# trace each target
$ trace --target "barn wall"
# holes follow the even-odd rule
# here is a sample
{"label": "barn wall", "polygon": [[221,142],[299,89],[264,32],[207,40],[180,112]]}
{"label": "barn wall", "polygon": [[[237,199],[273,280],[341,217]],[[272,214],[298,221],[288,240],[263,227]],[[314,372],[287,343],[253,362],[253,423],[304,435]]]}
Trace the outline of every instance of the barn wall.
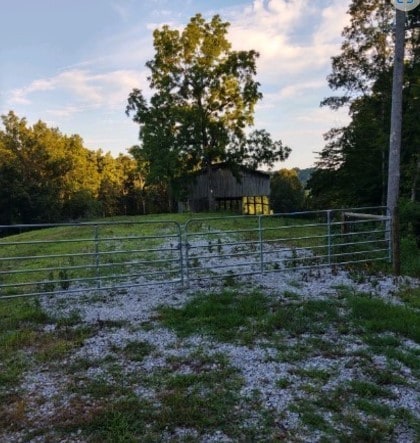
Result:
{"label": "barn wall", "polygon": [[[240,198],[244,196],[261,196],[270,194],[270,181],[268,176],[262,173],[245,171],[241,173],[240,181],[238,181],[228,169],[219,169],[212,170],[210,180],[210,189],[213,190],[212,195],[214,199],[223,198]],[[192,187],[188,199],[195,200],[203,199],[208,197],[209,181],[209,177],[207,173],[197,176],[196,180]]]}

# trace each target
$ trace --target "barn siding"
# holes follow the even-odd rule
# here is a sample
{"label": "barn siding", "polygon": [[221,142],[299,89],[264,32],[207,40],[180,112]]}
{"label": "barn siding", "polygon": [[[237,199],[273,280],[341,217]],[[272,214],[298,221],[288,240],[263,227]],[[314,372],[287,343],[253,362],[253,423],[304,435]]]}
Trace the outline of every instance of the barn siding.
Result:
{"label": "barn siding", "polygon": [[210,203],[214,209],[218,208],[223,209],[230,200],[229,206],[241,208],[243,197],[267,197],[270,193],[270,178],[268,174],[262,172],[256,171],[241,170],[239,180],[235,177],[229,169],[218,166],[214,166],[210,174],[206,172],[196,176],[194,182],[190,187],[188,194],[188,202],[180,207],[189,209],[193,211],[201,211],[209,209],[209,189],[211,189],[212,202]]}
{"label": "barn siding", "polygon": [[[213,198],[240,198],[244,196],[258,196],[269,195],[270,191],[270,180],[268,174],[259,172],[247,171],[241,172],[241,176],[239,182],[230,170],[218,168],[211,172],[210,183],[210,189],[212,189]],[[206,173],[198,175],[189,193],[189,198],[194,200],[208,197],[209,181],[209,175]]]}

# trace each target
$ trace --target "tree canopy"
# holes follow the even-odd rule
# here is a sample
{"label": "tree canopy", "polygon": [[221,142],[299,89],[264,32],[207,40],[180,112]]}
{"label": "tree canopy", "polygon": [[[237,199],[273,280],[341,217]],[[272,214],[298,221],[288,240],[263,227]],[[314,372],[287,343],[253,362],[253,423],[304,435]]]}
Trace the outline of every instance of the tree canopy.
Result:
{"label": "tree canopy", "polygon": [[[393,57],[393,32],[394,6],[390,0],[353,0],[349,6],[350,23],[343,31],[343,42],[340,54],[332,58],[332,71],[327,80],[331,89],[342,94],[325,98],[321,104],[337,109],[343,106],[348,106],[351,122],[345,127],[332,129],[325,135],[326,145],[320,153],[317,168],[309,183],[313,201],[316,206],[374,205],[385,204],[388,163]],[[419,199],[419,170],[420,164],[418,116],[420,112],[419,105],[420,29],[408,26],[415,20],[419,13],[419,8],[407,14],[406,48],[403,117],[401,168],[401,195],[414,201]]]}
{"label": "tree canopy", "polygon": [[276,160],[284,160],[291,150],[279,141],[273,141],[267,131],[261,129],[248,134],[248,129],[253,126],[255,106],[262,97],[258,83],[255,79],[258,53],[254,51],[233,51],[227,37],[229,24],[216,15],[208,22],[198,13],[181,32],[166,25],[153,32],[155,55],[146,65],[150,70],[149,83],[153,93],[149,101],[140,89],[134,89],[129,96],[126,111],[140,127],[140,145],[132,148],[131,152],[135,158],[148,164],[148,183],[166,183],[176,192],[179,179],[198,169],[206,169],[212,164],[222,162],[234,169],[241,164],[254,169],[262,165],[272,166]]}
{"label": "tree canopy", "polygon": [[270,208],[276,213],[283,213],[301,211],[304,209],[305,203],[305,195],[304,188],[300,180],[296,169],[284,169],[284,168],[272,174],[270,182],[270,186],[271,190],[270,195]]}
{"label": "tree canopy", "polygon": [[3,127],[0,131],[0,224],[53,222],[97,216],[106,216],[142,212],[138,206],[142,182],[137,163],[130,157],[121,155],[115,159],[108,153],[104,154],[101,150],[93,151],[84,147],[82,138],[77,135],[65,136],[56,128],[50,128],[41,120],[30,127],[25,118],[20,118],[11,111],[1,117]]}

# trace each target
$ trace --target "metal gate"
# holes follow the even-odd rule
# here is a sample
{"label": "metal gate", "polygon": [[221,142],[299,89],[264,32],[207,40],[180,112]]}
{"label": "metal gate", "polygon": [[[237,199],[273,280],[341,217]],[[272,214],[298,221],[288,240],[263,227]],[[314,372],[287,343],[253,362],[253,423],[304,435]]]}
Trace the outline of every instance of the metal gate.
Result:
{"label": "metal gate", "polygon": [[292,269],[307,269],[317,267],[347,265],[364,262],[391,260],[389,221],[385,207],[346,209],[253,216],[243,216],[229,217],[229,222],[223,217],[192,219],[187,222],[185,228],[185,263],[186,281],[191,282],[208,278],[262,274],[269,272],[280,272]]}
{"label": "metal gate", "polygon": [[0,299],[17,297],[99,290],[123,290],[130,287],[169,284],[179,284],[183,287],[203,279],[260,274],[326,266],[338,266],[364,262],[391,260],[389,218],[384,207],[375,208],[347,209],[253,216],[230,216],[191,218],[184,225],[174,221],[149,221],[20,225],[0,225]]}
{"label": "metal gate", "polygon": [[10,298],[24,296],[53,294],[62,292],[71,293],[89,290],[123,289],[128,287],[161,284],[183,283],[183,267],[181,226],[176,221],[137,221],[131,222],[76,223],[57,224],[9,225],[0,226],[1,237],[0,242],[0,298]]}

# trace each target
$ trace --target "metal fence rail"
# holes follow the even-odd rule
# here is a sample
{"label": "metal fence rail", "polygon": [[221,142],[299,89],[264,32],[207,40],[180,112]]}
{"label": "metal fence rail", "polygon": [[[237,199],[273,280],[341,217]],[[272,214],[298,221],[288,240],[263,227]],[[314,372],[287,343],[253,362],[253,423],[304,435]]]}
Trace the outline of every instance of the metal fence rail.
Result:
{"label": "metal fence rail", "polygon": [[[183,283],[182,233],[181,227],[177,222],[169,221],[160,222],[142,221],[136,222],[70,223],[62,224],[20,225],[0,226],[3,237],[0,241],[0,298],[9,298],[22,296],[54,294],[60,292],[70,293],[96,289],[102,290],[147,285],[154,283]],[[38,240],[40,228],[42,231],[43,240]]]}
{"label": "metal fence rail", "polygon": [[[386,214],[386,207],[363,208],[306,212],[260,216],[239,216],[231,218],[237,228],[228,230],[224,227],[227,218],[212,218],[192,219],[186,223],[185,233],[186,281],[190,282],[207,278],[226,276],[237,276],[271,272],[280,272],[294,268],[304,269],[323,266],[342,265],[391,259],[390,252],[390,235],[387,227],[389,218]],[[353,216],[347,217],[348,212]]]}
{"label": "metal fence rail", "polygon": [[254,216],[229,216],[192,218],[182,225],[175,221],[149,221],[20,225],[0,226],[0,298],[6,298],[97,290],[120,289],[136,286],[177,283],[183,286],[202,279],[280,272],[287,270],[387,260],[391,259],[389,220],[385,207],[377,207]]}

